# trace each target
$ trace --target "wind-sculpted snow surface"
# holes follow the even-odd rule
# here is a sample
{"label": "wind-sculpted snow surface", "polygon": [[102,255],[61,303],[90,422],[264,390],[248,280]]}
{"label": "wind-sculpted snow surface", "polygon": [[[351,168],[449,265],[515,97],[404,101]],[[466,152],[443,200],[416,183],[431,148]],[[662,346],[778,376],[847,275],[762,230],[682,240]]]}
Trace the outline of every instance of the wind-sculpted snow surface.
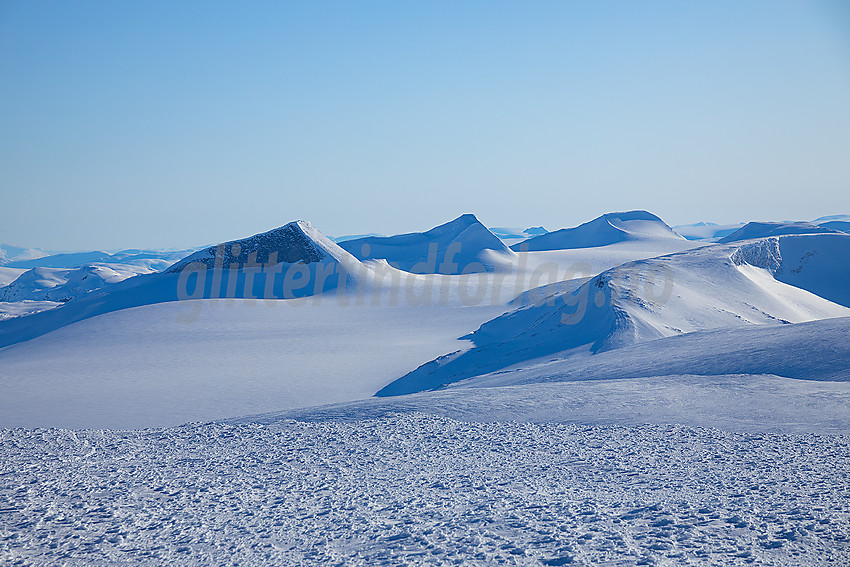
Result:
{"label": "wind-sculpted snow surface", "polygon": [[173,429],[134,431],[0,430],[0,563],[38,565],[142,564],[219,565],[420,565],[685,565],[837,565],[850,563],[850,497],[846,480],[850,474],[850,443],[846,436],[745,434],[679,426],[601,427],[507,422],[468,423],[417,414],[357,422],[190,425]]}
{"label": "wind-sculpted snow surface", "polygon": [[[769,267],[782,261],[775,243],[765,242],[743,255],[731,246],[710,246],[657,258],[628,263],[604,272],[573,290],[558,291],[486,323],[468,337],[476,346],[468,351],[447,354],[418,368],[379,391],[378,395],[397,395],[430,389],[558,353],[582,356],[699,330],[799,322],[850,315],[850,309],[827,300],[803,289],[779,282],[767,270],[747,264],[745,257]],[[662,374],[694,372],[686,368]]]}

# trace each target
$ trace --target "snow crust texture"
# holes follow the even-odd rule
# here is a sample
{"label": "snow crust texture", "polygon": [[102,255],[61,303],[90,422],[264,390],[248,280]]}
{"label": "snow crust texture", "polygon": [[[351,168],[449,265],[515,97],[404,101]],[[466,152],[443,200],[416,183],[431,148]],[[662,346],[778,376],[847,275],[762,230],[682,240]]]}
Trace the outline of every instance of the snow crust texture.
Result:
{"label": "snow crust texture", "polygon": [[845,436],[742,434],[679,426],[597,427],[558,424],[468,423],[417,414],[351,423],[284,421],[268,425],[205,424],[144,431],[0,430],[0,563],[7,565],[173,564],[188,565],[396,565],[400,564],[537,565],[837,565],[850,563],[850,493],[850,440]]}

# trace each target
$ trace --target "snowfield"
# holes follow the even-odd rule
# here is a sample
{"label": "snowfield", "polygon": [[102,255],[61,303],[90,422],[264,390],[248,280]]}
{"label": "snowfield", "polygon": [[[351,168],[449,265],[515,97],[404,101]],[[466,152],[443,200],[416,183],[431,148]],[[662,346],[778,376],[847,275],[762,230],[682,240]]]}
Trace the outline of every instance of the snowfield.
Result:
{"label": "snowfield", "polygon": [[850,440],[845,436],[749,434],[680,426],[591,426],[505,422],[479,424],[413,414],[358,422],[293,422],[189,425],[173,429],[133,431],[7,430],[0,432],[0,553],[5,564],[278,565],[455,565],[682,565],[837,565],[850,563]]}
{"label": "snowfield", "polygon": [[7,246],[2,277],[18,279],[0,292],[0,377],[0,470],[0,565],[850,565],[850,236],[824,225],[848,221],[839,215],[808,223],[750,223],[729,229],[728,243],[714,243],[722,226],[694,225],[707,240],[687,240],[649,212],[609,213],[571,229],[490,230],[469,214],[426,232],[334,242],[305,221],[185,254],[164,267],[165,254],[131,250],[106,255],[107,265],[64,266],[105,252],[57,255]]}

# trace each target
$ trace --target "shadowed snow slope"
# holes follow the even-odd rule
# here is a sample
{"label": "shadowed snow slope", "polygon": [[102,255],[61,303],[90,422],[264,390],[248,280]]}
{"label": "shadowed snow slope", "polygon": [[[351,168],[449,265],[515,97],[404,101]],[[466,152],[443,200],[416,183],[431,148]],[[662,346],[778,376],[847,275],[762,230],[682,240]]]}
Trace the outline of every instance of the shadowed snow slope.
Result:
{"label": "shadowed snow slope", "polygon": [[324,236],[307,222],[297,221],[272,231],[197,252],[174,265],[165,272],[136,276],[68,302],[60,308],[25,317],[0,321],[0,347],[31,339],[68,324],[101,314],[144,305],[190,299],[219,298],[297,298],[322,293],[354,280],[355,274],[368,272],[361,263]]}
{"label": "shadowed snow slope", "polygon": [[[567,287],[531,304],[512,311],[484,324],[469,337],[476,346],[468,351],[448,354],[420,367],[379,391],[378,395],[396,395],[430,389],[478,375],[496,371],[522,362],[565,351],[578,355],[596,353],[673,335],[705,329],[796,322],[850,315],[850,309],[800,288],[780,282],[770,272],[783,264],[779,253],[773,254],[769,243],[765,252],[759,244],[743,246],[711,246],[647,260],[631,262],[604,272],[572,290]],[[808,237],[790,237],[784,246],[797,254],[825,250],[848,249],[850,239],[838,240]],[[794,274],[796,285],[818,282],[816,263]],[[846,253],[835,261],[846,263]],[[793,239],[806,238],[802,244]],[[832,288],[842,289],[840,283]]]}
{"label": "shadowed snow slope", "polygon": [[850,307],[850,235],[837,233],[806,235],[786,236],[764,239],[742,245],[734,255],[733,260],[767,270],[779,281],[804,289],[841,305]]}
{"label": "shadowed snow slope", "polygon": [[511,258],[513,254],[501,240],[491,232],[472,214],[465,214],[452,221],[422,233],[412,233],[386,237],[369,237],[341,242],[340,246],[361,260],[376,259],[385,259],[390,265],[409,272],[453,274],[477,272],[496,269],[503,264],[500,254]]}
{"label": "shadowed snow slope", "polygon": [[592,356],[540,359],[468,381],[465,385],[485,387],[556,381],[604,380],[687,374],[709,376],[738,374],[757,375],[772,375],[803,380],[850,382],[846,361],[850,359],[850,317],[840,317],[792,324],[738,327],[694,332],[629,346]]}
{"label": "shadowed snow slope", "polygon": [[630,212],[608,213],[577,227],[550,232],[511,246],[513,251],[536,251],[599,247],[629,240],[652,239],[683,239],[658,217],[646,211],[628,211]]}
{"label": "shadowed snow slope", "polygon": [[719,240],[720,243],[729,243],[752,239],[774,236],[800,234],[813,234],[834,233],[839,232],[831,229],[806,222],[749,222],[738,230],[727,236]]}
{"label": "shadowed snow slope", "polygon": [[736,430],[746,430],[845,434],[850,426],[850,373],[845,362],[850,358],[850,317],[783,325],[755,326],[694,332],[625,347],[593,356],[535,359],[498,372],[478,376],[440,390],[390,398],[382,398],[243,418],[245,422],[270,423],[287,417],[304,420],[357,419],[409,412],[420,412],[467,420],[520,420],[629,425],[673,423]]}

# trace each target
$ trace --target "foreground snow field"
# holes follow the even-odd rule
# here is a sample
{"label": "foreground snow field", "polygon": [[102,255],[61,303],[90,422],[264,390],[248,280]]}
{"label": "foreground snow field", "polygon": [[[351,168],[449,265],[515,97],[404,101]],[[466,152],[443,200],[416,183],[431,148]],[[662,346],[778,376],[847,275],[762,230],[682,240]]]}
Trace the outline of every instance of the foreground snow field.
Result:
{"label": "foreground snow field", "polygon": [[188,425],[174,429],[134,431],[3,430],[0,436],[0,556],[5,564],[281,565],[285,564],[378,565],[419,564],[597,565],[748,564],[840,565],[850,563],[850,439],[844,436],[747,434],[680,426],[598,426],[516,423],[469,423],[413,414],[366,421]]}

